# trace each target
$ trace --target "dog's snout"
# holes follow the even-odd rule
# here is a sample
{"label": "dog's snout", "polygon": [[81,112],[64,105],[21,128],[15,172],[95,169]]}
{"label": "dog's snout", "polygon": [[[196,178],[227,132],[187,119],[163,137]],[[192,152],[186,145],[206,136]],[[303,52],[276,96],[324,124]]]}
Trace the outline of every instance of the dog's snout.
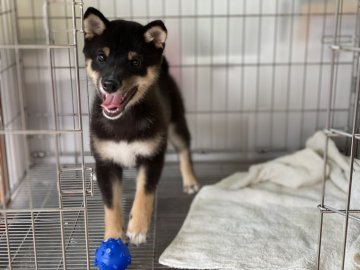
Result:
{"label": "dog's snout", "polygon": [[108,80],[103,80],[102,82],[102,86],[105,91],[109,93],[113,93],[116,92],[119,87],[119,83],[117,81],[113,80],[106,79]]}

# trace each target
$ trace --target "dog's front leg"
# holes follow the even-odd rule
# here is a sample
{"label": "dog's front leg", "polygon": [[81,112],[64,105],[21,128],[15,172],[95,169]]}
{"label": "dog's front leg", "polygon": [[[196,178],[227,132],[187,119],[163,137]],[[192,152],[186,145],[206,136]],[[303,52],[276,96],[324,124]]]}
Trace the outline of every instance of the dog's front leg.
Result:
{"label": "dog's front leg", "polygon": [[124,237],[124,231],[122,209],[121,201],[122,199],[122,168],[112,163],[108,162],[100,161],[96,161],[96,174],[99,187],[101,191],[104,204],[105,214],[104,219],[105,223],[105,227],[104,240],[111,238],[117,239]]}
{"label": "dog's front leg", "polygon": [[128,225],[127,234],[131,243],[137,245],[141,244],[146,242],[146,236],[150,226],[153,209],[154,198],[156,187],[158,183],[163,165],[164,161],[164,153],[162,153],[148,160],[141,161],[138,167],[138,171],[136,187],[136,192],[135,197],[131,211]]}

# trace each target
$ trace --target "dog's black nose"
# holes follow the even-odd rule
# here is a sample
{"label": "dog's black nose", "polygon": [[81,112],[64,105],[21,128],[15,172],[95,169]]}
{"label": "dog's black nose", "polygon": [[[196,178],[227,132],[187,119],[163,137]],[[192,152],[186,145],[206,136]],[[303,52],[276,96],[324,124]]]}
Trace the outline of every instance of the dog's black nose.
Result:
{"label": "dog's black nose", "polygon": [[102,86],[105,91],[109,93],[111,93],[116,92],[119,87],[119,85],[116,81],[112,80],[103,80],[102,82]]}

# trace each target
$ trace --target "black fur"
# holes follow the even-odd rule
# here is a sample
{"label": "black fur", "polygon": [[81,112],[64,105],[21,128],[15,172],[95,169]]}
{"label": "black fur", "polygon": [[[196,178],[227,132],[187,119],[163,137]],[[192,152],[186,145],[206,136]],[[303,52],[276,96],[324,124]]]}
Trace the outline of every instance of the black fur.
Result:
{"label": "black fur", "polygon": [[109,208],[112,208],[112,204],[113,196],[112,187],[113,181],[117,181],[121,180],[123,171],[121,167],[120,166],[110,162],[102,161],[100,158],[96,159],[96,165],[95,170],[97,178],[101,180],[97,182],[102,193],[103,201],[105,205]]}

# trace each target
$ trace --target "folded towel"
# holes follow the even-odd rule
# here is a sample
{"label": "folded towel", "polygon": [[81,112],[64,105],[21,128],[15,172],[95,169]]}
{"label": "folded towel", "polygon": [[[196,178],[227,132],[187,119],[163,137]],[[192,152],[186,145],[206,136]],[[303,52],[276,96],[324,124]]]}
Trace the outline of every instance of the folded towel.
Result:
{"label": "folded towel", "polygon": [[[195,198],[181,230],[159,259],[160,263],[171,267],[191,269],[316,269],[317,244],[319,227],[319,212],[315,206],[320,202],[321,184],[324,167],[322,148],[325,144],[326,136],[321,132],[317,132],[307,141],[305,149],[269,162],[252,166],[247,173],[236,173],[215,185],[204,187]],[[345,204],[349,170],[347,159],[340,154],[333,142],[329,140],[327,175],[329,179],[327,183],[326,202],[333,207],[344,208]],[[322,269],[339,269],[341,261],[344,219],[341,215],[325,215],[323,246]],[[350,221],[348,237],[348,249],[345,269],[360,269],[360,227],[358,223]],[[352,207],[358,207],[360,194],[359,188],[353,191]],[[354,175],[354,182],[360,178],[360,174],[356,171]]]}

